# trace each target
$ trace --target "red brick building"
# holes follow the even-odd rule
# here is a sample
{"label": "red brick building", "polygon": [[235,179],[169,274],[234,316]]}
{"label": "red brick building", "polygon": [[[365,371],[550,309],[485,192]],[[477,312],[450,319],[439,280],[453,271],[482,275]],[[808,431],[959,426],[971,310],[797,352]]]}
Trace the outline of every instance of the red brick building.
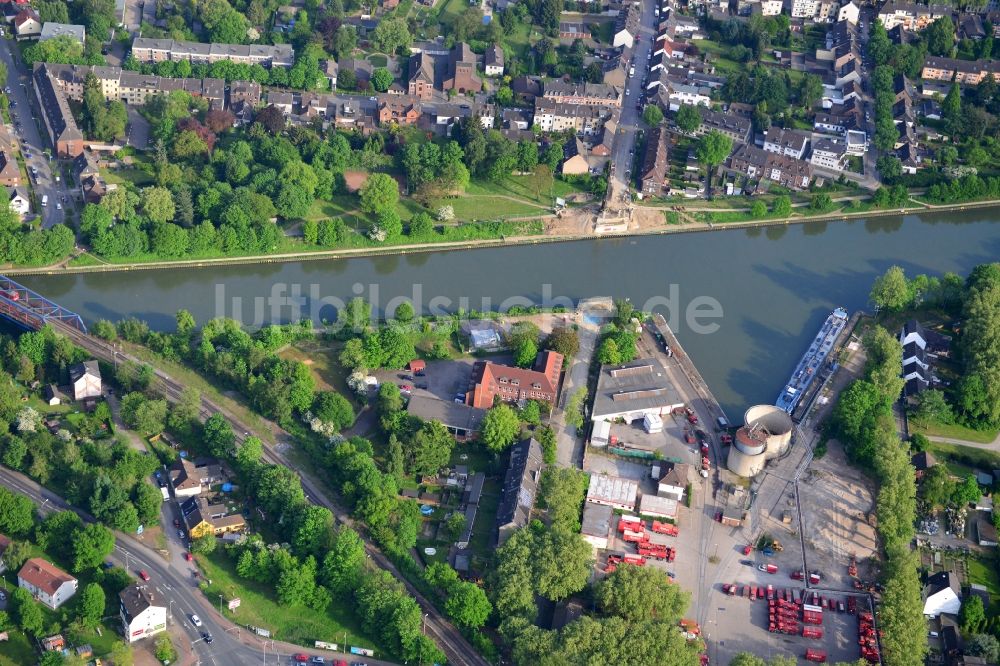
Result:
{"label": "red brick building", "polygon": [[558,394],[559,380],[564,359],[561,354],[551,351],[540,352],[536,360],[534,369],[517,368],[484,361],[477,362],[473,367],[472,388],[466,395],[466,404],[479,408],[488,409],[493,406],[496,399],[513,403],[534,400],[555,404]]}

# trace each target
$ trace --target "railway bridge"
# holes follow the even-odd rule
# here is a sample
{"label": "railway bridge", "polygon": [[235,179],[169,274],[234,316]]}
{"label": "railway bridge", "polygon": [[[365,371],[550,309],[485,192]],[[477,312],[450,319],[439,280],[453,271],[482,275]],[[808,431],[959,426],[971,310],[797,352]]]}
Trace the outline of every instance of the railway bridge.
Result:
{"label": "railway bridge", "polygon": [[0,275],[0,316],[21,327],[36,331],[49,323],[63,329],[70,328],[82,334],[87,334],[87,329],[81,317],[77,314],[57,304],[34,291],[18,283],[6,276]]}

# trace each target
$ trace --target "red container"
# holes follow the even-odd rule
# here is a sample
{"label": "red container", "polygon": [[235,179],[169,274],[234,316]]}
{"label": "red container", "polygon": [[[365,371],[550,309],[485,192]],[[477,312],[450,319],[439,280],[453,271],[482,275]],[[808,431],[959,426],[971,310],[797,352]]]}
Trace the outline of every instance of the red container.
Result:
{"label": "red container", "polygon": [[806,650],[805,659],[811,661],[818,663],[825,663],[827,659],[827,656],[825,651],[810,648]]}
{"label": "red container", "polygon": [[823,633],[822,629],[814,627],[803,627],[802,632],[802,636],[806,638],[816,639],[820,639],[823,637]]}

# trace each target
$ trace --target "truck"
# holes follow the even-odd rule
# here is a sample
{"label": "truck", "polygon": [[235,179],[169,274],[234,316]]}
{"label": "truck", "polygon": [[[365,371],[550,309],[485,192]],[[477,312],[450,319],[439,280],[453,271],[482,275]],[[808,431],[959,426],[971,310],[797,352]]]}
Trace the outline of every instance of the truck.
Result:
{"label": "truck", "polygon": [[618,531],[623,532],[627,530],[638,532],[642,532],[645,527],[644,523],[638,516],[622,515],[620,518],[618,525]]}
{"label": "truck", "polygon": [[806,649],[805,659],[817,663],[825,663],[827,660],[827,656],[825,651],[812,648]]}
{"label": "truck", "polygon": [[698,418],[693,409],[689,408],[685,408],[685,414],[687,419],[689,423],[693,425],[698,423]]}
{"label": "truck", "polygon": [[777,574],[778,568],[776,565],[768,563],[769,564],[762,564],[758,566],[758,570],[770,574]]}
{"label": "truck", "polygon": [[821,574],[817,572],[809,572],[809,584],[815,585],[819,583],[821,579]]}
{"label": "truck", "polygon": [[807,624],[820,625],[823,623],[822,609],[820,607],[804,604],[802,612],[802,621]]}
{"label": "truck", "polygon": [[723,592],[730,596],[735,596],[737,589],[737,585],[728,583],[723,585]]}
{"label": "truck", "polygon": [[772,601],[775,597],[774,596],[774,590],[773,585],[769,584],[767,586],[767,599]]}
{"label": "truck", "polygon": [[640,543],[648,541],[648,536],[643,532],[633,532],[628,530],[624,532],[622,537],[623,541],[630,543]]}
{"label": "truck", "polygon": [[671,523],[663,522],[654,520],[652,523],[652,531],[658,533],[670,536],[678,536],[679,530],[677,526]]}
{"label": "truck", "polygon": [[802,570],[798,570],[791,573],[790,576],[793,580],[803,580],[804,575]]}
{"label": "truck", "polygon": [[804,626],[802,629],[802,635],[804,638],[819,639],[823,638],[823,632],[821,628]]}

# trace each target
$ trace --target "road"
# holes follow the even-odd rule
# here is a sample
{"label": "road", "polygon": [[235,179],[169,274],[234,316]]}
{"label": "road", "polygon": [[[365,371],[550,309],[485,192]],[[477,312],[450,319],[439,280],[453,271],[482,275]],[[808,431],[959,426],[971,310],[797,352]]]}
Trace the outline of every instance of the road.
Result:
{"label": "road", "polygon": [[867,55],[869,29],[873,21],[878,19],[874,7],[864,6],[861,10],[859,22],[860,38],[864,54],[863,61],[862,100],[865,113],[865,119],[863,127],[867,134],[869,146],[863,157],[864,180],[859,183],[870,190],[875,191],[881,185],[876,166],[878,152],[873,143],[875,131],[875,117],[873,93],[868,73],[868,69],[874,69],[874,64]]}
{"label": "road", "polygon": [[[115,550],[109,559],[135,575],[142,569],[150,575],[149,585],[168,603],[168,624],[179,624],[183,632],[191,641],[191,647],[199,664],[217,666],[242,666],[246,664],[287,664],[292,654],[304,652],[303,648],[285,643],[263,640],[221,617],[198,589],[197,580],[191,573],[193,569],[177,556],[165,561],[161,555],[129,536],[116,532]],[[0,482],[4,487],[28,497],[36,503],[41,515],[72,508],[62,499],[19,473],[0,466]],[[204,625],[200,628],[194,627],[189,619],[192,614],[198,615]],[[351,660],[351,655],[323,652],[324,656]],[[367,658],[366,663],[387,666],[390,663]],[[74,509],[85,520],[93,523],[93,518],[84,512]],[[206,632],[214,638],[211,644],[206,643],[201,632]],[[316,649],[307,652],[316,655]]]}
{"label": "road", "polygon": [[623,96],[617,135],[614,142],[611,158],[612,169],[610,178],[608,194],[605,204],[608,210],[619,210],[625,208],[627,204],[623,199],[627,192],[638,132],[642,129],[641,114],[638,105],[643,92],[643,81],[648,73],[649,59],[657,28],[657,22],[654,12],[655,0],[642,0],[638,41],[634,44],[632,65],[635,69],[635,75],[628,78],[625,85],[626,92]]}
{"label": "road", "polygon": [[[71,200],[64,181],[55,182],[53,167],[56,163],[49,160],[44,151],[49,145],[48,137],[43,135],[43,122],[31,83],[30,72],[22,59],[13,55],[10,40],[0,38],[0,59],[7,67],[11,118],[15,124],[11,132],[19,141],[35,194],[32,211],[40,214],[43,228],[50,228],[65,221],[66,211],[61,207]],[[48,206],[39,207],[44,196],[48,196]],[[31,167],[37,168],[37,176],[30,176]]]}
{"label": "road", "polygon": [[[295,467],[281,451],[274,447],[266,446],[263,457],[266,462],[287,467],[297,473],[308,500],[314,504],[328,508],[339,523],[355,527],[365,540],[366,552],[374,564],[388,571],[402,583],[419,604],[426,617],[425,626],[428,633],[445,653],[450,663],[456,666],[489,666],[487,662],[481,657],[455,627],[405,578],[385,555],[368,539],[363,528],[355,525],[353,520],[344,509],[328,498],[316,480]],[[111,347],[105,342],[83,334],[79,331],[60,322],[53,322],[53,327],[98,359],[111,363],[129,360],[139,363],[143,362]],[[217,413],[222,414],[230,424],[239,444],[252,430],[230,411],[203,397],[200,413],[203,419]],[[157,369],[155,371],[157,388],[161,390],[168,401],[175,402],[179,400],[185,387]]]}

